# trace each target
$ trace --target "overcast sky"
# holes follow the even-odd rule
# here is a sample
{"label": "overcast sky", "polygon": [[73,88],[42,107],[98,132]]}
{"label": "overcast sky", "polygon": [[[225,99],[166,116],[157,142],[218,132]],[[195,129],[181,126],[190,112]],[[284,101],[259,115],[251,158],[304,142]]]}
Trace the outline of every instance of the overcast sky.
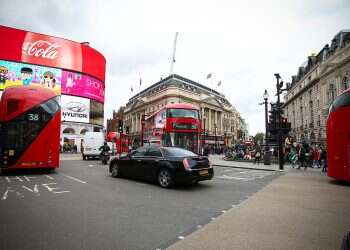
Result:
{"label": "overcast sky", "polygon": [[[0,10],[0,24],[13,27],[61,37],[80,42],[89,41],[91,46],[101,52],[107,58],[106,83],[105,118],[110,118],[113,110],[125,104],[131,96],[169,74],[175,32],[179,31],[175,68],[175,73],[213,88],[224,94],[246,120],[249,126],[249,132],[253,135],[260,131],[265,131],[264,116],[264,107],[257,104],[263,100],[262,94],[266,88],[274,102],[275,86],[274,73],[279,72],[285,81],[290,81],[291,77],[312,52],[317,52],[342,29],[350,29],[350,0],[256,0],[226,1],[218,0],[206,1],[184,0],[168,1],[164,0],[142,1],[86,1],[72,0],[49,1],[12,0],[2,2]],[[207,73],[213,73],[212,81],[206,80]],[[139,82],[141,77],[143,82],[140,89]],[[217,88],[218,81],[223,83]],[[130,90],[133,85],[134,93]]]}

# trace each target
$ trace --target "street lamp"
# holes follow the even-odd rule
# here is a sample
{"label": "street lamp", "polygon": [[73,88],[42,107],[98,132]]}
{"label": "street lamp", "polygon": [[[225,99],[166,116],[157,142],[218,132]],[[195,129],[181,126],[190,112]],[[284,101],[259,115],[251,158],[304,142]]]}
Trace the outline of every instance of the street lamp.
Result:
{"label": "street lamp", "polygon": [[277,126],[278,136],[279,160],[279,169],[282,170],[284,169],[284,162],[283,149],[281,129],[281,111],[280,94],[287,89],[282,89],[283,85],[283,80],[281,80],[281,76],[277,73],[273,74],[275,75],[277,83],[276,82],[277,96]]}
{"label": "street lamp", "polygon": [[266,89],[265,90],[263,96],[265,108],[265,148],[264,161],[264,165],[270,165],[270,153],[268,143],[269,145],[268,136],[268,101],[269,95]]}

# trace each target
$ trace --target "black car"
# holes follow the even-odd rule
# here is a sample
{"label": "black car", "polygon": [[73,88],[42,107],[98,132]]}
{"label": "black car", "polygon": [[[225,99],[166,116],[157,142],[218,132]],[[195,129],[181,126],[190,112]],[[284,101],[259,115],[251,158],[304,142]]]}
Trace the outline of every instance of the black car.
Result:
{"label": "black car", "polygon": [[181,148],[173,147],[149,146],[145,146],[137,149],[124,156],[116,157],[111,160],[109,170],[113,177],[117,177],[121,176],[152,181],[157,181],[162,188],[169,188],[176,184],[194,184],[200,181],[209,180],[213,178],[214,174],[213,168],[207,157],[198,155],[190,151]]}

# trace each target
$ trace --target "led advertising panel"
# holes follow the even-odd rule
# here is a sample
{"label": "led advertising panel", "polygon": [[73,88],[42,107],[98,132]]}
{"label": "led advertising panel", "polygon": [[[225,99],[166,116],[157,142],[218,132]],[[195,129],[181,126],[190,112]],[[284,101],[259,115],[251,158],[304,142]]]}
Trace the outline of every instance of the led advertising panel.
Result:
{"label": "led advertising panel", "polygon": [[104,95],[105,87],[103,82],[96,79],[92,77],[78,73],[71,72],[63,70],[61,82],[62,84],[62,93],[71,95],[84,97],[96,100],[100,102],[104,103]]}
{"label": "led advertising panel", "polygon": [[0,90],[3,90],[7,87],[16,85],[33,86],[40,86],[45,87],[51,89],[55,91],[57,95],[61,95],[61,80],[62,70],[58,69],[41,66],[34,65],[0,60]]}
{"label": "led advertising panel", "polygon": [[90,100],[85,98],[78,97],[72,96],[62,95],[61,98],[61,119],[62,121],[66,121],[84,123],[89,123],[90,119]]}

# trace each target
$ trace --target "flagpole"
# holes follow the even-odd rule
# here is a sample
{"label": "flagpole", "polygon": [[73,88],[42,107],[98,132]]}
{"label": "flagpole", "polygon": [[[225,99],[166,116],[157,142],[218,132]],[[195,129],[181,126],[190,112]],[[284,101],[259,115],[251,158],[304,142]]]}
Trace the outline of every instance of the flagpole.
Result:
{"label": "flagpole", "polygon": [[178,32],[176,32],[175,35],[173,49],[173,54],[172,56],[170,70],[170,74],[168,75],[172,75],[174,70],[175,57],[176,51],[177,40],[178,36]]}

